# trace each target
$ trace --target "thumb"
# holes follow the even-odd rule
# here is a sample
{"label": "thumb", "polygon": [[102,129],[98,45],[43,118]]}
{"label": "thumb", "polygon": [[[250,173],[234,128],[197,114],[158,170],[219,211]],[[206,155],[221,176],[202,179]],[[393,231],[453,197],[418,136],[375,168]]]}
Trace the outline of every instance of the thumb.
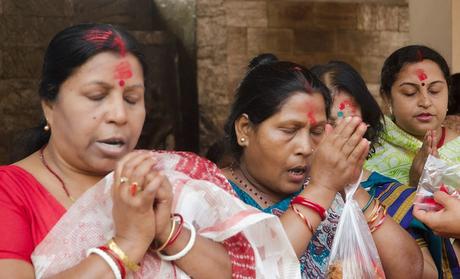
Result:
{"label": "thumb", "polygon": [[450,195],[446,193],[441,191],[437,191],[436,193],[435,191],[434,198],[436,202],[437,202],[446,208],[452,207],[456,202],[459,202],[454,198],[450,196]]}
{"label": "thumb", "polygon": [[413,216],[429,227],[431,227],[434,220],[437,219],[437,212],[429,211],[424,210],[426,209],[421,209],[419,206],[415,205],[414,204],[413,212]]}

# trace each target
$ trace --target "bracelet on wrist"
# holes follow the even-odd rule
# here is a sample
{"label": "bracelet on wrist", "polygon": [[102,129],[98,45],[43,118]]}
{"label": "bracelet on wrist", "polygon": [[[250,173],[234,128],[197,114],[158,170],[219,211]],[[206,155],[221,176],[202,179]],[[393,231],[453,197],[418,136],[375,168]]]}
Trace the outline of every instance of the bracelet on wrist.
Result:
{"label": "bracelet on wrist", "polygon": [[155,252],[161,251],[162,250],[166,247],[173,236],[175,232],[176,224],[175,215],[172,215],[171,218],[171,227],[170,232],[167,238],[163,243],[163,244],[153,250]]}
{"label": "bracelet on wrist", "polygon": [[168,261],[175,261],[180,259],[190,252],[196,240],[196,231],[193,225],[189,223],[186,221],[184,221],[184,227],[190,230],[190,238],[188,242],[184,248],[179,252],[177,254],[171,255],[165,255],[163,254],[159,251],[156,252],[159,257],[163,260]]}
{"label": "bracelet on wrist", "polygon": [[372,202],[374,199],[375,198],[371,195],[369,199],[363,208],[361,209],[363,213],[367,210],[372,203]]}
{"label": "bracelet on wrist", "polygon": [[314,234],[313,228],[311,224],[307,218],[292,204],[290,204],[290,207],[303,221],[312,235]]}
{"label": "bracelet on wrist", "polygon": [[105,261],[112,271],[116,279],[122,279],[120,268],[115,261],[109,254],[98,248],[91,248],[86,251],[86,255],[87,257],[92,254],[95,254],[102,258]]}
{"label": "bracelet on wrist", "polygon": [[299,195],[292,199],[291,204],[293,205],[298,204],[303,206],[309,208],[317,213],[320,217],[323,222],[327,217],[327,211],[320,205],[319,204],[309,200],[304,197]]}
{"label": "bracelet on wrist", "polygon": [[131,261],[126,254],[118,245],[114,240],[115,239],[111,239],[108,244],[108,248],[112,251],[113,251],[115,255],[120,258],[124,265],[126,267],[131,271],[135,272],[139,270],[140,266],[140,265]]}
{"label": "bracelet on wrist", "polygon": [[123,263],[119,257],[111,250],[106,246],[101,246],[97,248],[105,252],[111,256],[116,262],[119,268],[121,274],[121,278],[124,279],[126,276],[126,270],[123,264]]}

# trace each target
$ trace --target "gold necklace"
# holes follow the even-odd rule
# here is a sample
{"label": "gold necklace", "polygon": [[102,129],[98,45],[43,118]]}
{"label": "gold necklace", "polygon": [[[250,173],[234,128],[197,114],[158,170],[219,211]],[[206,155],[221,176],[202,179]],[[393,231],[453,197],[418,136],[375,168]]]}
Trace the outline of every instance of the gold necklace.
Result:
{"label": "gold necklace", "polygon": [[248,191],[254,195],[258,201],[263,203],[265,207],[269,206],[270,205],[274,203],[272,202],[271,202],[266,199],[259,193],[258,192],[259,190],[252,185],[244,174],[242,171],[242,173],[245,178],[251,185],[252,186],[248,186],[248,184],[236,175],[235,171],[234,170],[233,165],[234,164],[230,165],[230,170],[231,174],[235,180],[239,183],[239,185],[243,186],[246,191]]}

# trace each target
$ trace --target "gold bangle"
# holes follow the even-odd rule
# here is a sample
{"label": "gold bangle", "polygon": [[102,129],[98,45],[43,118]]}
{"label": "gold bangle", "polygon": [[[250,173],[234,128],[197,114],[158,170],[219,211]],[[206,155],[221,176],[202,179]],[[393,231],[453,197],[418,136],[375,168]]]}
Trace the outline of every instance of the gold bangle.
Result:
{"label": "gold bangle", "polygon": [[140,267],[140,265],[135,263],[131,261],[122,249],[117,245],[113,239],[111,239],[108,244],[108,248],[116,254],[121,260],[124,265],[130,270],[134,272],[138,271]]}
{"label": "gold bangle", "polygon": [[378,216],[380,208],[380,203],[378,199],[375,199],[374,205],[372,209],[370,216],[369,214],[369,219],[367,219],[367,222],[368,224],[374,221],[371,220],[373,220],[375,221],[376,216]]}
{"label": "gold bangle", "polygon": [[171,228],[170,234],[169,235],[165,242],[159,247],[154,250],[154,252],[158,252],[163,250],[168,244],[172,237],[174,233],[176,225],[176,222],[174,218],[175,217],[171,218],[172,223]]}
{"label": "gold bangle", "polygon": [[302,219],[304,223],[307,227],[311,234],[314,235],[313,227],[312,226],[308,219],[293,205],[291,204],[290,206],[295,213]]}

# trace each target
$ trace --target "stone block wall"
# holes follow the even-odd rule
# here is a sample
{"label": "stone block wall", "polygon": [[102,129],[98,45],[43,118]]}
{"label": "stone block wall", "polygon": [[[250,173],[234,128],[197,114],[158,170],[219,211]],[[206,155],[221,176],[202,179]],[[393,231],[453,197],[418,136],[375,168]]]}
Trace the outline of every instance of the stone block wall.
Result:
{"label": "stone block wall", "polygon": [[251,58],[262,52],[270,52],[276,54],[279,58],[294,61],[309,67],[319,63],[325,63],[331,60],[343,60],[353,65],[363,76],[376,98],[380,101],[377,93],[380,69],[386,56],[396,49],[409,42],[409,21],[407,0],[364,1],[352,0],[331,1],[317,0],[313,1],[301,0],[197,0],[197,33],[198,83],[200,118],[200,142],[203,153],[222,133],[222,128],[238,82],[244,74],[246,66]]}
{"label": "stone block wall", "polygon": [[2,129],[0,129],[0,165],[9,162],[10,147],[14,144],[13,139],[20,131],[38,124],[41,113],[37,91],[44,51],[52,36],[67,26],[82,22],[104,22],[121,25],[130,30],[152,30],[154,25],[153,12],[153,2],[149,0],[6,0],[0,0],[0,121]]}

